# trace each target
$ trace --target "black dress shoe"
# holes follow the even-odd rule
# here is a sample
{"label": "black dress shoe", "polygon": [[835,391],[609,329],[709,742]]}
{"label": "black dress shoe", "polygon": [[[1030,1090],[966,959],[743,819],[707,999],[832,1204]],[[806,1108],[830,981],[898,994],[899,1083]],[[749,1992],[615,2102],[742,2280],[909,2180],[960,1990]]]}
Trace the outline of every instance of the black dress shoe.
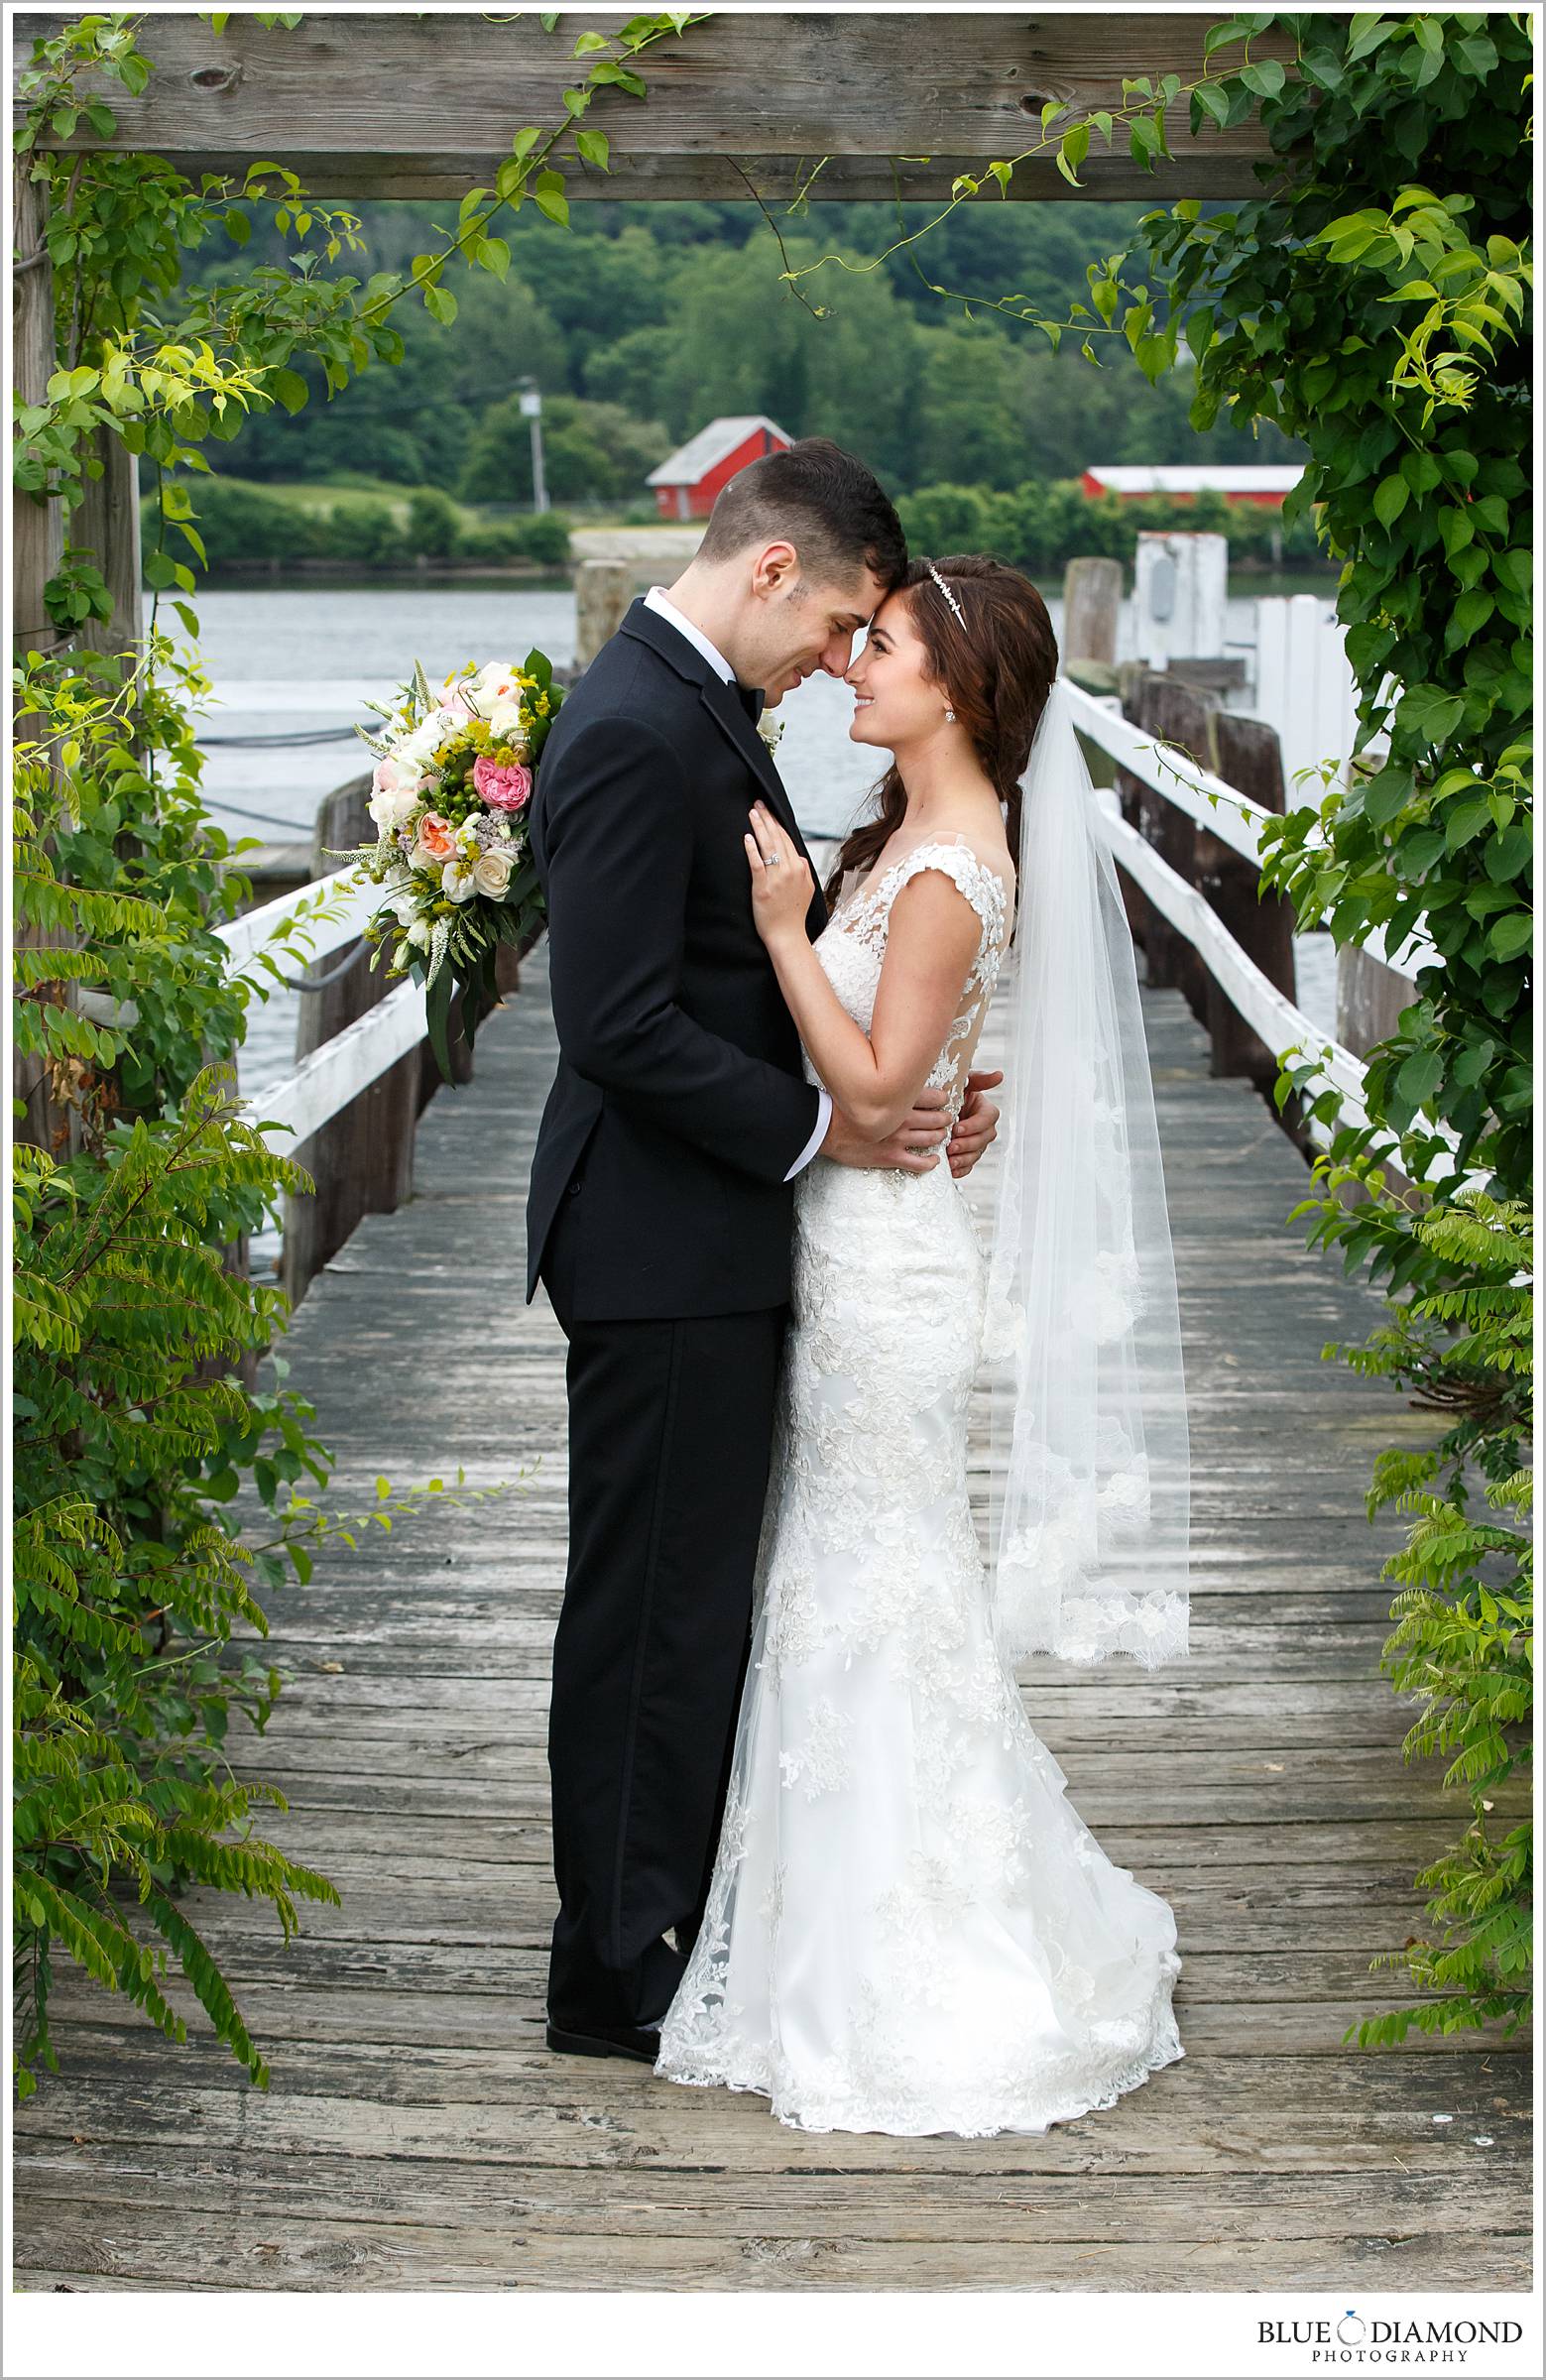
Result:
{"label": "black dress shoe", "polygon": [[565,2054],[593,2057],[622,2057],[654,2066],[659,2053],[659,2027],[596,2027],[582,2031],[558,2026],[549,2017],[545,2026],[546,2043],[549,2049]]}

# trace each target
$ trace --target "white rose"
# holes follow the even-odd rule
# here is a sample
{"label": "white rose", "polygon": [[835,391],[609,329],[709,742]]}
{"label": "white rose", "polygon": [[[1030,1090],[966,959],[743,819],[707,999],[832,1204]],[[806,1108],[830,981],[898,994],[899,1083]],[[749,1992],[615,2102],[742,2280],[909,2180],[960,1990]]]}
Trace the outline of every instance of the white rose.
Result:
{"label": "white rose", "polygon": [[406,926],[406,940],[414,947],[421,950],[428,948],[431,938],[430,928],[427,922],[421,918],[416,918]]}
{"label": "white rose", "polygon": [[393,757],[400,764],[416,769],[432,760],[442,745],[465,721],[456,713],[443,709],[436,709],[428,714],[397,748]]}
{"label": "white rose", "polygon": [[420,803],[417,776],[409,781],[380,787],[373,792],[368,803],[369,814],[380,832],[390,833],[407,824]]}
{"label": "white rose", "polygon": [[502,897],[508,889],[512,874],[512,861],[509,854],[501,850],[490,849],[482,852],[473,865],[472,876],[477,892],[491,897]]}
{"label": "white rose", "polygon": [[518,699],[501,698],[494,701],[489,714],[489,725],[492,738],[497,743],[508,742],[525,750],[525,742],[520,703]]}
{"label": "white rose", "polygon": [[441,890],[446,896],[458,902],[464,902],[472,897],[476,889],[473,879],[474,870],[460,861],[451,861],[444,866],[441,879]]}

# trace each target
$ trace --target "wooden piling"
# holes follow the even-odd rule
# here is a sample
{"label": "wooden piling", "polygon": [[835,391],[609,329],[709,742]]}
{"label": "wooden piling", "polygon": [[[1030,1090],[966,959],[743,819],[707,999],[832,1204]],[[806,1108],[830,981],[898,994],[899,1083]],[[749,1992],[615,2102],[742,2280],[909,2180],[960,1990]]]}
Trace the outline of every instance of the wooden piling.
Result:
{"label": "wooden piling", "polygon": [[[1128,675],[1124,686],[1124,714],[1155,742],[1176,745],[1202,769],[1213,769],[1211,719],[1218,706],[1218,696],[1160,673],[1141,668]],[[1209,1001],[1208,976],[1197,953],[1145,895],[1136,892],[1129,912],[1145,953],[1147,981],[1156,987],[1181,989],[1198,1020],[1207,1021]],[[1118,782],[1125,813],[1160,857],[1188,885],[1198,884],[1200,830],[1186,812],[1142,781],[1120,771]]]}
{"label": "wooden piling", "polygon": [[[292,1153],[316,1179],[314,1194],[286,1198],[282,1278],[288,1297],[298,1303],[311,1279],[340,1248],[366,1213],[392,1213],[412,1193],[415,1129],[421,1102],[422,1051],[415,1047]],[[296,1048],[297,1060],[312,1052],[377,1004],[392,990],[384,961],[372,970],[370,946],[358,939],[328,957],[315,972],[322,981],[315,991],[302,988]],[[329,793],[318,807],[312,873],[320,878],[341,864],[325,853],[353,847],[372,833],[367,807],[372,777],[364,773]]]}
{"label": "wooden piling", "polygon": [[1070,560],[1065,570],[1063,591],[1064,625],[1060,655],[1063,673],[1072,675],[1077,664],[1095,661],[1115,664],[1123,580],[1122,565],[1117,559],[1101,556],[1079,556]]}
{"label": "wooden piling", "polygon": [[575,672],[582,671],[617,631],[633,599],[635,588],[634,565],[626,559],[594,559],[579,561],[574,572],[576,607]]}
{"label": "wooden piling", "polygon": [[[1296,1000],[1293,903],[1277,892],[1257,896],[1260,869],[1214,836],[1200,830],[1197,839],[1198,883],[1227,929],[1268,980],[1290,1000]],[[1220,709],[1212,717],[1215,773],[1244,795],[1280,815],[1285,808],[1285,790],[1279,738],[1267,723]],[[1269,1096],[1277,1074],[1276,1056],[1240,1014],[1214,978],[1209,977],[1206,1019],[1212,1044],[1212,1070],[1215,1075],[1247,1075]]]}

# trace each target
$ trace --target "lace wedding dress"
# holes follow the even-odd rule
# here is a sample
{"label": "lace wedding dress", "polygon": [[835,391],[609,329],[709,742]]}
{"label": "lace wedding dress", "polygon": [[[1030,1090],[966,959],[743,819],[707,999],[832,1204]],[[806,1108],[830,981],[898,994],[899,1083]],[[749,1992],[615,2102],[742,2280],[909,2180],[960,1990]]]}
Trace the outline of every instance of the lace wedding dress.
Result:
{"label": "lace wedding dress", "polygon": [[[1183,2052],[1170,2002],[1180,1964],[1170,1906],[1110,1860],[1065,1797],[1066,1773],[1032,1730],[994,1635],[967,1478],[968,1405],[983,1341],[986,1265],[963,1189],[943,1162],[926,1174],[847,1168],[818,1157],[797,1177],[791,1320],[757,1577],[754,1635],[706,1919],[662,2027],[657,2074],[681,2083],[761,2091],[791,2125],[899,2134],[1035,2132],[1115,2101]],[[961,836],[891,847],[857,892],[840,901],[815,947],[844,1008],[869,1031],[895,894],[923,868],[950,876],[980,919],[979,954],[931,1083],[948,1089],[955,1112],[1009,934],[1010,886]]]}

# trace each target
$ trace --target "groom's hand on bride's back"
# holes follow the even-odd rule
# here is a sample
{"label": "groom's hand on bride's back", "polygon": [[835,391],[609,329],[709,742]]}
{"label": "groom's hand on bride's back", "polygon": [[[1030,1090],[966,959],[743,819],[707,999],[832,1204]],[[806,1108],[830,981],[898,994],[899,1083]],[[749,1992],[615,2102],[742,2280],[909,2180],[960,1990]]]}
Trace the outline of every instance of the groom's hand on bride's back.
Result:
{"label": "groom's hand on bride's back", "polygon": [[966,1097],[946,1153],[953,1174],[959,1179],[969,1173],[995,1137],[1001,1110],[983,1096],[984,1092],[1001,1084],[1005,1078],[1002,1070],[970,1072],[966,1079]]}
{"label": "groom's hand on bride's back", "polygon": [[835,1104],[819,1154],[839,1163],[860,1168],[877,1168],[923,1172],[936,1168],[949,1128],[945,1092],[927,1088],[921,1091],[907,1117],[890,1135],[879,1141],[867,1136]]}

